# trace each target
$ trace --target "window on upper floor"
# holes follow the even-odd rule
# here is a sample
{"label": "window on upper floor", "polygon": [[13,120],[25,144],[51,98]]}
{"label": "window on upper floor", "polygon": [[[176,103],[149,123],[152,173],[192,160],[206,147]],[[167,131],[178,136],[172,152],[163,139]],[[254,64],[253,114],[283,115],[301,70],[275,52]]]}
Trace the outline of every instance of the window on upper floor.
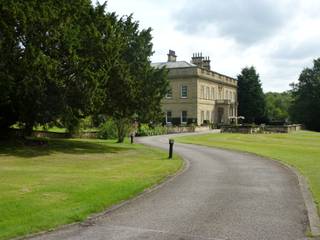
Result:
{"label": "window on upper floor", "polygon": [[204,86],[201,86],[200,91],[200,98],[202,98],[203,100],[204,96]]}
{"label": "window on upper floor", "polygon": [[206,87],[206,99],[210,99],[210,88],[208,87]]}
{"label": "window on upper floor", "polygon": [[211,99],[214,100],[214,89],[215,88],[211,87]]}
{"label": "window on upper floor", "polygon": [[188,96],[188,86],[184,85],[182,85],[181,88],[181,98],[187,98]]}
{"label": "window on upper floor", "polygon": [[172,89],[170,88],[165,96],[165,98],[170,98],[168,99],[172,98]]}

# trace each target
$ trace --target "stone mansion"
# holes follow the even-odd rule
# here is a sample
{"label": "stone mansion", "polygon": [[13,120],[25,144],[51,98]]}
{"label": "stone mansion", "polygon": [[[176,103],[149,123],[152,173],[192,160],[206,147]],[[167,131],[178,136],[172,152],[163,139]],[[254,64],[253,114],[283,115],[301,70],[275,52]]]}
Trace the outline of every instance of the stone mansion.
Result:
{"label": "stone mansion", "polygon": [[228,123],[232,117],[237,116],[237,80],[222,74],[212,71],[210,67],[210,61],[209,57],[203,57],[201,53],[194,53],[190,63],[183,61],[176,61],[177,57],[174,51],[169,50],[167,62],[153,63],[152,66],[158,68],[166,67],[169,70],[168,77],[170,84],[170,90],[166,95],[162,102],[162,109],[165,114],[165,119],[167,124],[188,124],[193,123],[199,125],[206,123]]}

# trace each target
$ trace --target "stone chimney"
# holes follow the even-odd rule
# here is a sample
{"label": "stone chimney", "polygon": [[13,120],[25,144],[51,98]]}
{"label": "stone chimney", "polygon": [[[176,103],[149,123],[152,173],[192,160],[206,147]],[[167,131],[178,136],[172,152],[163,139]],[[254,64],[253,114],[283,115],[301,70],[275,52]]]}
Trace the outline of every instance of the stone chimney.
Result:
{"label": "stone chimney", "polygon": [[203,58],[202,53],[193,53],[193,54],[191,62],[192,63],[196,65],[201,68],[206,68],[204,69],[210,70],[210,61],[209,57],[204,57]]}
{"label": "stone chimney", "polygon": [[210,63],[211,62],[209,56],[208,56],[204,58],[203,63],[203,68],[204,68],[210,71],[211,70]]}
{"label": "stone chimney", "polygon": [[168,58],[168,62],[176,62],[177,55],[176,57],[175,51],[171,50],[170,49],[168,55],[167,53]]}
{"label": "stone chimney", "polygon": [[202,53],[193,53],[193,56],[191,62],[192,63],[196,65],[197,65],[197,66],[202,68],[203,66],[203,60]]}

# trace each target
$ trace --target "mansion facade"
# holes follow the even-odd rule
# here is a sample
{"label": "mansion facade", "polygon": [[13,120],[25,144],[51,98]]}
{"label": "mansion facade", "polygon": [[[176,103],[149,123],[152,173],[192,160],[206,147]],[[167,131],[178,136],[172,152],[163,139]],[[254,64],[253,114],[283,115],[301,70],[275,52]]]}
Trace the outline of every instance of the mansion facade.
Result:
{"label": "mansion facade", "polygon": [[169,70],[168,77],[170,84],[170,90],[166,95],[162,102],[162,109],[165,114],[165,120],[167,124],[192,124],[201,125],[205,123],[212,123],[216,124],[223,123],[229,123],[231,119],[237,117],[237,80],[222,74],[212,71],[210,67],[210,61],[209,57],[204,57],[198,53],[194,54],[190,63],[183,61],[176,61],[176,53],[169,49],[168,62],[154,63],[151,65],[156,68],[166,67]]}

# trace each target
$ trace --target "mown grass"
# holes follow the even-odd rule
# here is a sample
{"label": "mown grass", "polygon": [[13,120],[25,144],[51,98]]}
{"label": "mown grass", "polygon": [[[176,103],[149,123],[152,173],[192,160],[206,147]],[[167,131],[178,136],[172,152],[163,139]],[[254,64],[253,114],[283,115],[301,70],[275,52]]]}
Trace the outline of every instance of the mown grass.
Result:
{"label": "mown grass", "polygon": [[182,160],[176,155],[172,161],[167,159],[167,153],[159,150],[136,144],[117,144],[113,141],[99,140],[51,140],[48,145],[40,146],[27,146],[0,142],[0,239],[8,239],[12,237],[24,235],[50,229],[60,225],[83,220],[90,214],[101,211],[121,201],[132,197],[162,180],[167,176],[176,172],[182,165]]}
{"label": "mown grass", "polygon": [[215,147],[238,150],[253,153],[280,161],[296,168],[300,173],[306,177],[312,192],[315,201],[319,211],[320,203],[320,133],[304,131],[287,134],[229,134],[225,133],[221,134],[211,134],[192,136],[188,136],[176,138],[176,142],[197,144]]}

